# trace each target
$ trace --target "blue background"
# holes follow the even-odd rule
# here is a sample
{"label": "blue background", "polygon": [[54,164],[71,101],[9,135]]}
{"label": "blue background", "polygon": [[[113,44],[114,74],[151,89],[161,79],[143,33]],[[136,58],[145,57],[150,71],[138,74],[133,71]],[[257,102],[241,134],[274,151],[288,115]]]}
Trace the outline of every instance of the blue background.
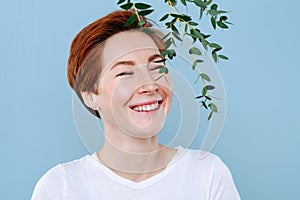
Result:
{"label": "blue background", "polygon": [[[213,152],[221,157],[231,170],[242,199],[266,200],[293,199],[299,198],[300,162],[299,158],[300,148],[300,118],[299,65],[300,28],[298,18],[299,1],[294,0],[283,2],[267,0],[241,1],[218,1],[219,5],[227,10],[231,10],[230,19],[235,25],[228,31],[218,31],[212,38],[222,44],[225,53],[231,60],[218,63],[227,91],[227,116],[223,132]],[[116,8],[115,2],[98,0],[88,1],[46,1],[32,0],[22,1],[1,1],[0,12],[0,21],[1,25],[0,42],[0,89],[1,93],[0,106],[0,156],[1,160],[0,171],[0,199],[30,199],[33,188],[40,176],[55,164],[75,159],[87,154],[77,135],[72,116],[72,92],[68,85],[66,75],[67,59],[71,42],[74,37],[84,26]],[[157,21],[166,8],[162,1],[155,1],[151,3],[158,12],[150,17]]]}

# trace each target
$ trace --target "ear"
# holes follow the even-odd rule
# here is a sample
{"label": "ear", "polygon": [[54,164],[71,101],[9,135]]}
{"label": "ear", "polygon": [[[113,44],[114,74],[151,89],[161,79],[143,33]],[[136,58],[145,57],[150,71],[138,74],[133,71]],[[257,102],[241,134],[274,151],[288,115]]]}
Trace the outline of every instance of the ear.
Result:
{"label": "ear", "polygon": [[87,106],[95,110],[95,105],[94,103],[95,99],[94,95],[95,97],[95,94],[91,92],[87,91],[82,91],[81,94],[83,100],[86,106]]}

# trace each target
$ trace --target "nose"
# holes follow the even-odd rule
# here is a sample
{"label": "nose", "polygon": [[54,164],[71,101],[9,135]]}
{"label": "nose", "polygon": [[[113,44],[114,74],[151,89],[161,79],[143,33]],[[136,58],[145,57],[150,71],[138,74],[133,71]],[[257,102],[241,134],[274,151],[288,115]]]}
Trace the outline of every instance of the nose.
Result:
{"label": "nose", "polygon": [[157,83],[153,82],[149,82],[144,84],[140,87],[139,86],[138,92],[141,94],[152,94],[156,92],[157,92],[158,88],[158,87]]}
{"label": "nose", "polygon": [[157,84],[149,71],[148,70],[146,71],[145,72],[140,78],[143,80],[139,83],[141,83],[141,85],[138,90],[139,93],[144,94],[152,94],[158,90],[158,84]]}

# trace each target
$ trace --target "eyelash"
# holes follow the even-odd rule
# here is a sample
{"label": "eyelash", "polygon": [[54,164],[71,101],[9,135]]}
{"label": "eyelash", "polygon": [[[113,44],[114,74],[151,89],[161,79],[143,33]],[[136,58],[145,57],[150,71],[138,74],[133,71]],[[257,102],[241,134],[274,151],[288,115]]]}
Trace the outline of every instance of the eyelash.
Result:
{"label": "eyelash", "polygon": [[151,69],[151,71],[153,71],[158,69],[161,70],[159,69],[166,67],[164,65],[161,65],[157,66]]}
{"label": "eyelash", "polygon": [[[118,74],[117,73],[116,77],[128,75],[132,75],[135,73],[131,72],[122,72]],[[160,65],[155,67],[151,69],[150,70],[150,71],[154,71],[158,69],[160,70],[161,68],[166,67],[164,65]]]}
{"label": "eyelash", "polygon": [[116,77],[127,75],[133,75],[135,73],[131,72],[122,72],[118,74],[117,73]]}

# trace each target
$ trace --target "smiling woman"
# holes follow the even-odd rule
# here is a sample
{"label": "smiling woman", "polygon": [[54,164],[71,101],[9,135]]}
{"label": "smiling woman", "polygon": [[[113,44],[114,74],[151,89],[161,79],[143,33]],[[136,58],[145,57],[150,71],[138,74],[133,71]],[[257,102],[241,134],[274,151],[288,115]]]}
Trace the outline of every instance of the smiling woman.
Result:
{"label": "smiling woman", "polygon": [[[99,151],[75,161],[58,165],[51,169],[40,179],[35,188],[32,200],[45,199],[154,199],[240,199],[229,170],[217,156],[209,153],[204,157],[200,158],[200,151],[185,149],[181,147],[173,148],[161,145],[158,140],[158,135],[163,127],[172,104],[172,79],[170,73],[163,73],[161,69],[165,69],[165,58],[161,55],[163,48],[163,42],[160,31],[152,31],[148,33],[138,28],[138,24],[134,23],[129,26],[123,26],[133,13],[129,11],[117,11],[91,24],[85,28],[77,35],[72,44],[69,60],[68,75],[70,84],[89,111],[103,120],[105,140],[103,147]],[[152,27],[145,18],[146,27]]]}

